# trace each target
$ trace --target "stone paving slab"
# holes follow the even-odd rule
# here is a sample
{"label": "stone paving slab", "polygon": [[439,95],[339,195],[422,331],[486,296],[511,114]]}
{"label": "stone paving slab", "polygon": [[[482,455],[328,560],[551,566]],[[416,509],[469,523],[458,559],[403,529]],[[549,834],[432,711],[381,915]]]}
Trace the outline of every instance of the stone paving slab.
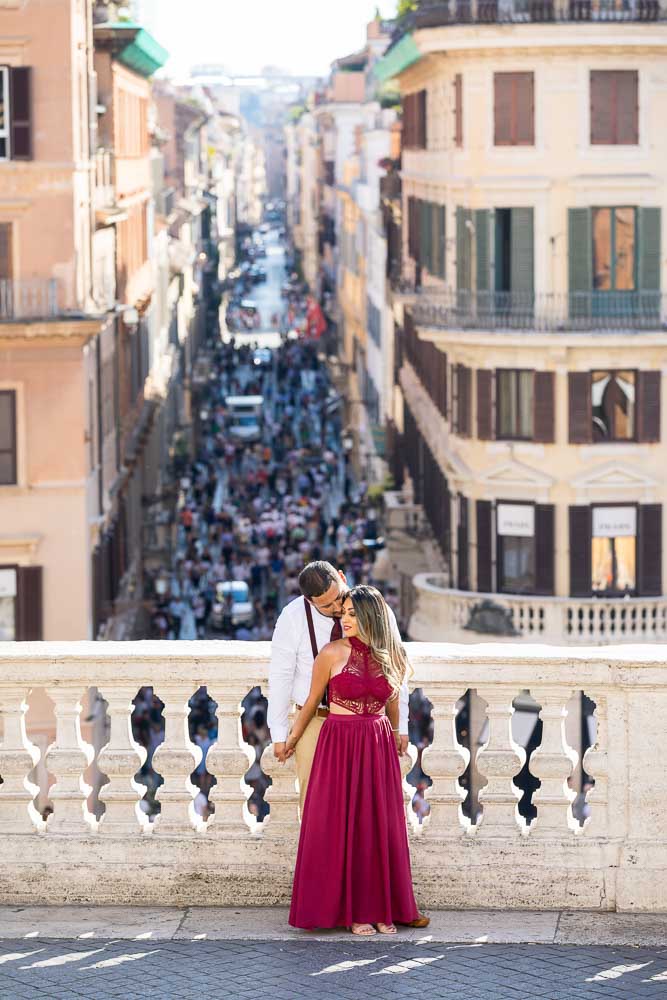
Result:
{"label": "stone paving slab", "polygon": [[82,998],[86,1000],[131,1000],[153,996],[166,1000],[204,996],[209,1000],[268,997],[274,1000],[402,1000],[406,998],[473,1000],[524,1000],[541,997],[551,1000],[575,1000],[604,997],[610,1000],[647,1000],[664,997],[667,986],[667,949],[593,947],[546,944],[444,944],[438,941],[376,938],[366,940],[252,941],[174,940],[152,941],[19,939],[0,942],[0,1000],[27,998]]}

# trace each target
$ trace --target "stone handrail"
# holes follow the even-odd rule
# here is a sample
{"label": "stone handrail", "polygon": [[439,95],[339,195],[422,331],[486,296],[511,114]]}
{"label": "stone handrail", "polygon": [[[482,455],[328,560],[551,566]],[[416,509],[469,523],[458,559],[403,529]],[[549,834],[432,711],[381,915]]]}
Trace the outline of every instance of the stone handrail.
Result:
{"label": "stone handrail", "polygon": [[488,601],[507,611],[516,636],[509,636],[510,641],[536,641],[557,643],[592,645],[606,643],[667,641],[667,599],[663,597],[573,598],[474,592],[447,587],[445,578],[441,575],[424,573],[413,578],[416,596],[416,605],[409,629],[410,635],[416,639],[444,639],[476,641],[475,632],[467,629],[473,610]]}
{"label": "stone handrail", "polygon": [[[88,902],[176,905],[285,903],[289,897],[299,827],[293,763],[278,766],[267,747],[261,764],[274,780],[266,795],[272,812],[265,823],[253,825],[244,803],[250,791],[243,779],[253,752],[241,741],[241,700],[255,684],[267,689],[268,643],[215,642],[41,643],[0,644],[0,711],[3,740],[0,749],[1,904]],[[434,782],[427,793],[431,812],[421,828],[408,821],[417,896],[423,907],[549,908],[658,911],[667,909],[667,827],[665,771],[655,766],[667,729],[667,666],[664,646],[562,648],[533,645],[458,645],[411,643],[412,687],[420,686],[433,704],[434,742],[423,754],[423,766]],[[133,741],[130,720],[132,700],[141,685],[151,685],[164,704],[165,738],[154,754],[155,769],[163,776],[160,816],[151,824],[139,818],[140,787],[132,779],[142,763],[143,750]],[[207,768],[218,780],[212,792],[216,813],[205,825],[196,821],[190,777],[202,752],[190,742],[187,722],[189,697],[203,684],[217,704],[218,742],[208,750]],[[596,704],[597,741],[581,762],[596,784],[589,794],[590,814],[582,827],[573,819],[567,779],[578,761],[565,738],[565,717],[571,696],[582,689]],[[56,780],[49,793],[55,809],[45,824],[28,809],[35,790],[25,782],[40,752],[25,737],[26,698],[33,688],[44,688],[54,705],[55,739],[46,752],[46,767]],[[472,826],[461,813],[463,791],[457,780],[467,765],[467,751],[455,740],[457,703],[467,689],[474,689],[485,704],[488,738],[476,751],[476,766],[486,783],[480,792],[481,820]],[[538,817],[528,828],[517,811],[518,791],[512,780],[523,764],[524,752],[512,739],[513,699],[527,689],[541,708],[542,738],[529,767],[542,783],[533,798]],[[100,822],[87,811],[83,773],[97,751],[81,741],[81,698],[92,684],[108,702],[110,741],[97,752],[97,764],[110,781],[99,792],[106,809]]]}

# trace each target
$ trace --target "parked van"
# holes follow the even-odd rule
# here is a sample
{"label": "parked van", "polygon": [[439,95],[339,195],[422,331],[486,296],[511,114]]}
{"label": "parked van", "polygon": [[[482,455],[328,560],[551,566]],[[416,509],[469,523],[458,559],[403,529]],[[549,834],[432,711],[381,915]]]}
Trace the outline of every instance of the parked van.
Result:
{"label": "parked van", "polygon": [[228,414],[228,432],[231,438],[243,442],[253,443],[261,440],[262,432],[262,417],[264,401],[262,396],[228,396],[225,401]]}

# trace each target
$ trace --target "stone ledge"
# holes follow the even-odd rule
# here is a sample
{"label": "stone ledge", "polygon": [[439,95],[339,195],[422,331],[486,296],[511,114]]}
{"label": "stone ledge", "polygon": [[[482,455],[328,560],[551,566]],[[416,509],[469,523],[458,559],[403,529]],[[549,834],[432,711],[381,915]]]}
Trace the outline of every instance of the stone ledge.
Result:
{"label": "stone ledge", "polygon": [[[53,906],[0,906],[0,940],[50,939],[55,940],[104,940],[109,939],[153,941],[230,940],[246,941],[349,940],[349,934],[339,930],[311,933],[294,930],[287,923],[287,907],[209,907]],[[667,914],[628,914],[555,911],[436,910],[431,912],[431,925],[425,930],[400,928],[400,939],[438,943],[600,945],[627,947],[667,947]]]}

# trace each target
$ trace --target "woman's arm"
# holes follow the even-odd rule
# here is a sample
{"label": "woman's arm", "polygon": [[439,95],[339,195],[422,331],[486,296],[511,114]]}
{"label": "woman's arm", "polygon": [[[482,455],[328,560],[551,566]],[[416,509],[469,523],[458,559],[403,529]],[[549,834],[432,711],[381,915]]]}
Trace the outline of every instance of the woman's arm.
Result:
{"label": "woman's arm", "polygon": [[329,681],[332,667],[337,657],[336,651],[331,649],[331,643],[324,647],[315,660],[313,667],[311,686],[308,698],[297,716],[286,744],[286,751],[288,755],[292,752],[315,713],[321,702],[325,690]]}
{"label": "woman's arm", "polygon": [[394,695],[391,699],[387,701],[385,708],[386,713],[391,725],[394,738],[399,756],[403,753],[399,731],[399,699],[398,695]]}

